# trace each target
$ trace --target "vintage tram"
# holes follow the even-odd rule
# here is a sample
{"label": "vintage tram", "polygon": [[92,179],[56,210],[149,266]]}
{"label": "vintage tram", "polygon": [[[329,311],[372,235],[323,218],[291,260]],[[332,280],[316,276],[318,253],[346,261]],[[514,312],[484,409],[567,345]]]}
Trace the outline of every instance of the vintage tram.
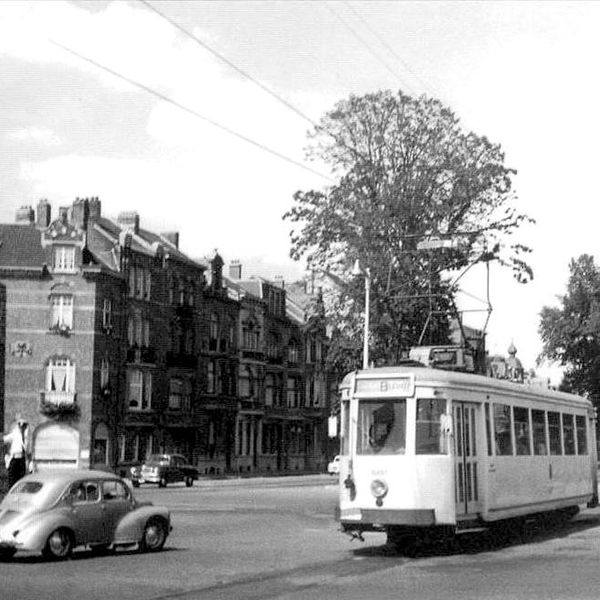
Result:
{"label": "vintage tram", "polygon": [[399,545],[425,534],[457,534],[553,511],[574,514],[582,504],[597,504],[597,475],[595,413],[590,400],[553,390],[468,373],[423,367],[414,365],[376,368],[354,372],[346,376],[341,385],[340,429],[341,449],[338,517],[344,532],[361,537],[365,531],[386,531],[390,543]]}

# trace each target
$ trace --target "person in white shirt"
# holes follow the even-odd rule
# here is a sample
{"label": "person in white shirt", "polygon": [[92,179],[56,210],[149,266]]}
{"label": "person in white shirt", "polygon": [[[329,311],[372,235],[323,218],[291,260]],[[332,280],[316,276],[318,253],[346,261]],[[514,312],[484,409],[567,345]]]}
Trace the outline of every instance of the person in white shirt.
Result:
{"label": "person in white shirt", "polygon": [[5,457],[5,463],[8,473],[8,483],[9,489],[21,478],[26,474],[29,449],[29,429],[28,424],[18,413],[16,419],[9,433],[3,435],[3,441],[8,447]]}

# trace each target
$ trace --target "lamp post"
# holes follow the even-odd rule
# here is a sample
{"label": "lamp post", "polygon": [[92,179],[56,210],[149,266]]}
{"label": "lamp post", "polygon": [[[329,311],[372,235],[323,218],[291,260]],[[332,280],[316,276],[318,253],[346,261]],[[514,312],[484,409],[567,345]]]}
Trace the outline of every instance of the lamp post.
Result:
{"label": "lamp post", "polygon": [[364,320],[363,343],[363,369],[367,369],[369,364],[369,331],[370,301],[370,272],[369,268],[362,269],[358,259],[354,263],[353,272],[354,275],[364,275],[365,279],[365,299]]}

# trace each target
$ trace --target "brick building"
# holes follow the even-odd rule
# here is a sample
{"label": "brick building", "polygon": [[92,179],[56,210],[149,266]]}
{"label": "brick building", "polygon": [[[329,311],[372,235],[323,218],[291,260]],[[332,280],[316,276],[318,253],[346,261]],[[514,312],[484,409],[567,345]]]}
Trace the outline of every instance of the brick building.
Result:
{"label": "brick building", "polygon": [[142,461],[150,452],[175,451],[183,453],[205,473],[316,470],[324,467],[325,423],[328,410],[327,375],[324,367],[325,335],[281,286],[264,280],[245,280],[223,276],[223,261],[217,253],[207,263],[192,260],[180,251],[177,232],[157,234],[142,228],[137,213],[122,213],[115,222],[102,216],[99,199],[77,199],[72,206],[60,208],[58,216],[52,221],[50,204],[41,200],[35,213],[29,206],[18,210],[16,224],[0,225],[0,335],[4,340],[0,362],[0,399],[5,431],[19,411],[31,424],[33,459],[37,468],[68,465],[117,469],[124,472],[128,464]]}

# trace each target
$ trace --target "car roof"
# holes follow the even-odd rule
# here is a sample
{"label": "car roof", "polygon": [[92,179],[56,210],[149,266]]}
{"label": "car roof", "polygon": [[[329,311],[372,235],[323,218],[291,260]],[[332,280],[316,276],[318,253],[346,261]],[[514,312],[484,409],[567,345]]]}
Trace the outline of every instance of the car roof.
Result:
{"label": "car roof", "polygon": [[109,472],[96,470],[84,469],[48,469],[25,476],[24,480],[30,480],[39,481],[45,483],[52,483],[58,485],[63,485],[83,479],[93,480],[97,480],[109,478],[116,479],[121,479],[116,475]]}

